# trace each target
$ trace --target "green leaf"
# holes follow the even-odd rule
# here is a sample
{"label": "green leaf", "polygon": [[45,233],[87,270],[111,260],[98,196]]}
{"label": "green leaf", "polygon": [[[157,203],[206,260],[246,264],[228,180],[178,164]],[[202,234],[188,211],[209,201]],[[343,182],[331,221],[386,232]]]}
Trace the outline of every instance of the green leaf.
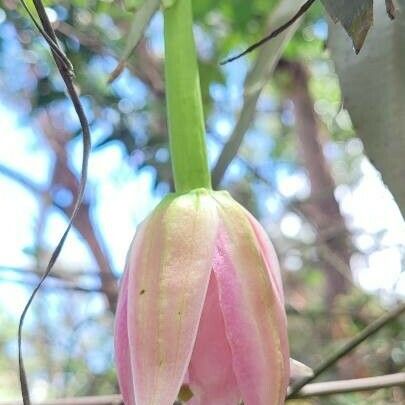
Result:
{"label": "green leaf", "polygon": [[404,185],[405,173],[404,157],[405,153],[405,116],[404,112],[405,96],[405,0],[398,0],[399,9],[395,21],[390,21],[387,17],[384,2],[380,1],[376,3],[376,22],[362,51],[358,56],[354,55],[343,31],[340,27],[331,24],[329,45],[341,84],[345,106],[349,111],[355,128],[365,147],[366,152],[370,160],[381,173],[384,181],[394,196],[405,217],[405,189]]}
{"label": "green leaf", "polygon": [[[131,10],[137,10],[141,8],[144,4],[148,2],[148,0],[125,0],[124,3],[126,9]],[[177,1],[175,0],[159,0],[158,3],[159,3],[165,8],[170,7]]]}
{"label": "green leaf", "polygon": [[354,47],[357,53],[361,50],[367,35],[373,23],[373,0],[321,0],[324,6],[334,22],[340,22],[352,39]]}
{"label": "green leaf", "polygon": [[166,8],[173,6],[176,1],[177,0],[161,0],[162,5],[165,9]]}
{"label": "green leaf", "polygon": [[146,0],[124,0],[124,5],[127,10],[135,10],[142,6],[145,1]]}
{"label": "green leaf", "polygon": [[[257,103],[264,88],[271,78],[275,68],[281,57],[284,49],[300,25],[302,20],[300,19],[271,41],[265,44],[260,48],[260,52],[246,78],[244,85],[244,95],[243,106],[240,112],[237,122],[231,135],[228,141],[224,147],[214,167],[212,175],[214,187],[218,187],[226,171],[241,145],[245,135],[251,125],[255,115]],[[291,18],[296,12],[298,7],[304,5],[304,0],[284,0],[280,2],[271,15],[268,23],[270,30],[274,27],[278,27],[283,23]]]}
{"label": "green leaf", "polygon": [[136,48],[139,42],[144,34],[144,32],[153,16],[158,9],[161,2],[161,0],[147,0],[143,2],[143,3],[134,15],[130,30],[123,54],[119,63],[110,76],[108,80],[110,82],[114,81],[122,72],[125,68],[127,62],[129,58]]}

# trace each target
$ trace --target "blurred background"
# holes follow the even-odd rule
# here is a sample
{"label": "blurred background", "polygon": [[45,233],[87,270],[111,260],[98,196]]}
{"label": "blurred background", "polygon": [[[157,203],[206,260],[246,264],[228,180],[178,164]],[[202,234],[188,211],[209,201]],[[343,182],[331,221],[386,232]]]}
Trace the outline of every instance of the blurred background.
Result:
{"label": "blurred background", "polygon": [[[292,356],[314,368],[325,356],[405,297],[405,223],[395,199],[395,186],[388,190],[380,173],[365,153],[366,135],[355,130],[344,100],[333,60],[338,51],[330,53],[327,44],[330,27],[323,9],[319,4],[277,40],[242,59],[221,67],[219,62],[263,36],[297,10],[300,2],[287,0],[193,1],[210,160],[215,188],[226,189],[260,219],[277,248],[285,284]],[[30,309],[24,331],[24,353],[33,399],[118,393],[112,354],[112,331],[118,281],[124,266],[127,249],[139,223],[172,187],[164,102],[162,13],[155,14],[135,52],[129,57],[125,71],[110,85],[106,81],[124,52],[137,1],[83,0],[46,1],[48,15],[74,66],[78,88],[90,122],[93,140],[89,179],[85,200],[58,262]],[[0,400],[19,399],[16,335],[19,315],[65,228],[77,194],[81,160],[81,130],[49,51],[17,0],[0,0]],[[403,371],[405,363],[405,330],[399,319],[366,342],[327,373],[322,379],[357,378]],[[398,387],[369,393],[356,393],[295,402],[306,404],[380,404],[403,403],[405,395]],[[396,165],[404,163],[381,149],[381,157]],[[377,12],[376,30],[382,24],[394,24]],[[341,31],[334,34],[343,41],[351,52],[350,39]],[[364,59],[375,38],[372,32],[362,55]],[[398,155],[405,156],[399,145]],[[367,95],[368,89],[358,90]]]}

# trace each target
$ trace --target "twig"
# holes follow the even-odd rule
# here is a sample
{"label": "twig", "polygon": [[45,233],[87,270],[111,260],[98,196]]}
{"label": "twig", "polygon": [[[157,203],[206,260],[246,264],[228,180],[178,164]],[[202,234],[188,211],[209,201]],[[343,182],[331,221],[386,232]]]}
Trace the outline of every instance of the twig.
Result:
{"label": "twig", "polygon": [[[97,288],[88,288],[70,284],[57,284],[49,285],[45,284],[41,289],[48,291],[54,291],[61,290],[78,292],[83,293],[104,293],[103,289]],[[26,280],[6,279],[0,277],[0,283],[5,282],[23,285],[36,286],[39,282],[36,280]]]}
{"label": "twig", "polygon": [[0,163],[0,174],[1,174],[13,180],[18,183],[22,186],[27,189],[31,192],[35,194],[44,194],[44,193],[40,186],[27,177],[12,168],[9,167],[4,165],[5,164]]}
{"label": "twig", "polygon": [[153,16],[159,8],[160,4],[160,0],[148,0],[143,3],[135,13],[132,21],[130,30],[127,34],[127,41],[124,52],[119,61],[118,65],[110,75],[107,83],[112,83],[122,72],[126,66],[129,58],[137,47],[149,23]]}
{"label": "twig", "polygon": [[356,336],[346,343],[342,348],[338,350],[314,369],[313,375],[305,378],[292,385],[290,392],[287,398],[292,398],[305,386],[336,364],[339,360],[352,351],[369,337],[376,333],[389,323],[400,316],[405,310],[405,302],[382,316],[372,323]]}
{"label": "twig", "polygon": [[[145,39],[141,39],[137,47],[137,58],[133,61],[136,63],[128,63],[124,66],[127,68],[136,76],[149,87],[153,94],[158,98],[164,99],[164,83],[161,74],[161,68],[160,60],[151,53],[147,48]],[[68,38],[76,38],[80,43],[83,46],[92,52],[99,54],[107,55],[119,60],[119,55],[101,41],[99,37],[88,31],[84,32],[79,31],[74,27],[64,21],[58,21],[58,24],[54,26],[56,30]]]}
{"label": "twig", "polygon": [[[51,276],[52,277],[66,281],[72,281],[73,278],[78,277],[86,277],[99,278],[99,272],[96,270],[67,270],[61,270],[57,269],[57,271],[54,271]],[[7,272],[8,271],[24,274],[30,274],[36,270],[32,269],[28,269],[19,267],[0,264],[0,272],[3,271]]]}
{"label": "twig", "polygon": [[231,62],[236,60],[249,53],[256,49],[265,43],[276,37],[287,29],[297,21],[300,17],[304,15],[309,8],[313,5],[316,0],[308,0],[298,11],[294,16],[280,27],[276,29],[267,36],[250,46],[245,50],[237,55],[227,59],[220,64],[224,65]]}
{"label": "twig", "polygon": [[[108,260],[104,253],[102,241],[95,231],[90,216],[88,204],[84,204],[80,207],[77,220],[72,224],[80,235],[81,235],[88,245],[99,268],[98,276],[101,281],[101,288],[108,301],[111,311],[114,312],[117,296],[117,285]],[[72,212],[72,207],[58,204],[52,197],[49,192],[20,173],[0,163],[0,173],[14,180],[39,197],[49,198],[53,206],[57,208],[69,219]],[[61,178],[66,179],[73,179],[76,181],[63,185],[72,192],[72,195],[77,195],[77,186],[76,179],[71,171],[65,166],[62,168],[59,164],[59,169],[68,171],[63,173]]]}
{"label": "twig", "polygon": [[[215,189],[219,186],[229,166],[235,157],[252,122],[256,113],[256,106],[260,96],[265,86],[268,82],[280,58],[280,56],[285,44],[290,38],[298,27],[298,23],[291,26],[275,41],[261,49],[246,78],[244,85],[244,94],[243,105],[238,117],[237,122],[229,139],[224,146],[212,172],[212,181]],[[296,9],[297,0],[284,0],[272,14],[269,21],[269,26],[278,25],[279,21],[283,21],[291,15],[291,11]]]}
{"label": "twig", "polygon": [[290,399],[301,398],[339,394],[354,392],[368,391],[397,386],[405,386],[405,373],[397,373],[388,375],[358,379],[335,381],[310,384],[302,388],[298,393],[293,396],[289,396]]}
{"label": "twig", "polygon": [[[89,275],[99,277],[98,273],[94,272],[94,273],[82,271],[78,272],[60,271],[59,270],[49,275],[47,279],[48,283],[51,282],[51,284],[44,284],[42,288],[50,291],[59,290],[68,290],[86,293],[105,293],[102,287],[83,287],[76,283],[73,277],[80,277]],[[0,265],[0,282],[9,282],[27,285],[37,285],[37,280],[41,278],[42,274],[33,269],[16,267],[14,266],[6,266]],[[5,274],[10,273],[16,275],[23,276],[23,279],[8,278]]]}
{"label": "twig", "polygon": [[[392,374],[374,377],[351,380],[332,381],[328,382],[309,384],[293,397],[295,398],[304,398],[340,394],[354,392],[369,391],[405,385],[405,373]],[[122,399],[120,395],[107,395],[103,396],[95,396],[67,398],[43,401],[34,405],[123,405]],[[0,405],[21,405],[21,402],[17,402],[3,401]]]}
{"label": "twig", "polygon": [[[74,224],[75,227],[85,240],[99,268],[99,275],[103,289],[107,298],[110,310],[114,313],[115,310],[117,285],[116,278],[112,270],[107,248],[101,234],[97,232],[96,228],[90,214],[91,206],[91,199],[86,199],[81,206]],[[61,136],[61,131],[56,129],[53,123],[54,119],[50,113],[40,115],[39,122],[42,130],[56,156],[53,175],[51,180],[50,189],[62,187],[60,188],[68,190],[73,197],[77,196],[79,188],[79,183],[75,174],[70,167],[67,152],[67,145],[68,137]],[[72,205],[64,207],[68,217],[71,213]]]}

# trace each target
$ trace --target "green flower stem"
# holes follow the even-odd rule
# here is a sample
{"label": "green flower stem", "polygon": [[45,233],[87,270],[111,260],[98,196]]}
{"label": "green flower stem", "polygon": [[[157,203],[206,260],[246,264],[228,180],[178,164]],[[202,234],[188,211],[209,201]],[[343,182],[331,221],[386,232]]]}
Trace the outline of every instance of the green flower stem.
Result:
{"label": "green flower stem", "polygon": [[166,94],[171,155],[174,179],[176,192],[184,193],[197,188],[211,188],[211,178],[208,166],[205,136],[205,129],[200,84],[195,44],[192,28],[192,15],[191,0],[175,0],[173,5],[166,8],[164,12],[165,60]]}

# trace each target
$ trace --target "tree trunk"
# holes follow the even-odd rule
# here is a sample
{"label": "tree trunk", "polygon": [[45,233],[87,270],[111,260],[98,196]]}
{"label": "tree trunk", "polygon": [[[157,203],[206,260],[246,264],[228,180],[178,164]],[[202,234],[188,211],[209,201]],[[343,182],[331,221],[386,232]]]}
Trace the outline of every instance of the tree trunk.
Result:
{"label": "tree trunk", "polygon": [[280,69],[287,72],[291,78],[290,96],[294,105],[296,126],[300,157],[309,177],[311,188],[310,199],[300,206],[301,210],[317,230],[318,238],[318,255],[325,269],[326,281],[326,302],[331,306],[338,295],[347,293],[351,277],[350,270],[350,235],[334,194],[335,184],[329,165],[323,153],[323,144],[319,126],[314,108],[314,103],[309,91],[308,82],[308,73],[301,63],[282,60],[279,65]]}

